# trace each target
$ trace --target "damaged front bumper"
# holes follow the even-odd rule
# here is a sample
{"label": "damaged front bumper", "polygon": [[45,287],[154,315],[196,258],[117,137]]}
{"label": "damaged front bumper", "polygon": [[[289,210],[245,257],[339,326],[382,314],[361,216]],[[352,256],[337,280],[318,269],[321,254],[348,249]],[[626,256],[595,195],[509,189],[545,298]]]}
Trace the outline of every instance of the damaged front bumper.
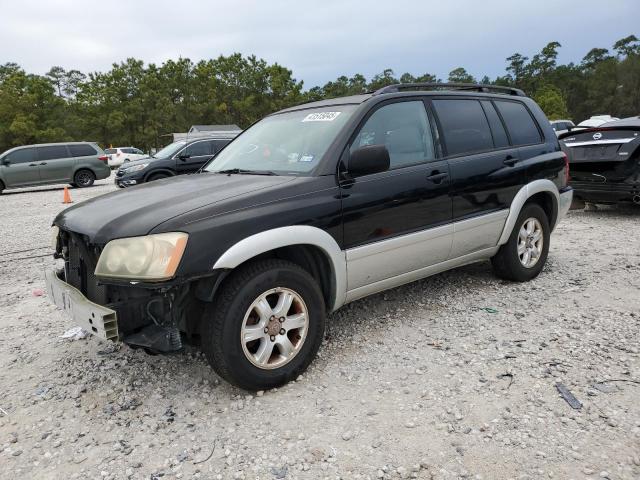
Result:
{"label": "damaged front bumper", "polygon": [[71,317],[76,324],[92,334],[104,340],[118,341],[119,339],[117,315],[115,311],[103,306],[94,303],[87,299],[79,290],[60,279],[55,270],[46,270],[45,277],[47,291],[54,304],[71,316]]}

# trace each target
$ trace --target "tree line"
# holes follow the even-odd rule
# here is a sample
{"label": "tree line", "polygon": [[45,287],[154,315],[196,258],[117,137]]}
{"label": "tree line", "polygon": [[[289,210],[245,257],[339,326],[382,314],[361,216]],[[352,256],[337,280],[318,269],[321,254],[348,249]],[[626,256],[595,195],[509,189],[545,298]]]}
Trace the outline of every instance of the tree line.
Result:
{"label": "tree line", "polygon": [[559,42],[551,42],[530,58],[517,52],[507,58],[505,75],[492,79],[486,76],[479,80],[461,67],[452,70],[444,81],[429,73],[417,76],[406,72],[398,77],[389,68],[368,80],[364,75],[342,76],[321,86],[305,89],[302,81],[293,78],[291,70],[276,63],[271,64],[254,56],[244,56],[238,53],[195,63],[187,58],[167,61],[158,65],[131,58],[113,66],[109,71],[85,73],[54,66],[44,75],[29,74],[16,63],[0,64],[0,151],[22,144],[82,140],[95,141],[102,145],[133,145],[146,150],[169,144],[171,132],[185,132],[193,124],[236,124],[243,128],[271,112],[304,102],[372,91],[393,83],[424,82],[476,82],[521,88],[538,102],[549,118],[570,118],[577,122],[601,112],[621,117],[640,115],[640,42],[634,34],[616,41],[611,49],[593,47],[579,63],[557,64]]}

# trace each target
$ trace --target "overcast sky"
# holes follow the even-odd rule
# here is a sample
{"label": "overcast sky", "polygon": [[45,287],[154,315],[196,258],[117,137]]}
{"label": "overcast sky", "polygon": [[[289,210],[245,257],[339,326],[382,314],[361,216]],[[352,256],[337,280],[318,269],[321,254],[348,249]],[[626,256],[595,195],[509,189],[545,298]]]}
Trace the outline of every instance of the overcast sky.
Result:
{"label": "overcast sky", "polygon": [[112,63],[131,57],[158,63],[170,58],[187,57],[195,61],[238,52],[252,54],[288,67],[296,78],[305,82],[305,88],[324,83],[343,74],[363,73],[368,78],[386,68],[392,68],[397,75],[407,72],[417,75],[427,72],[445,78],[450,70],[461,65],[478,78],[486,74],[493,78],[504,73],[506,57],[517,51],[530,57],[551,40],[562,43],[560,62],[579,62],[592,46],[610,48],[615,41],[630,34],[640,35],[640,0],[580,0],[576,2],[545,0],[456,0],[374,1],[322,0],[318,1],[134,0],[0,0],[0,64],[11,61],[34,73],[45,73],[53,64],[84,71],[107,70]]}

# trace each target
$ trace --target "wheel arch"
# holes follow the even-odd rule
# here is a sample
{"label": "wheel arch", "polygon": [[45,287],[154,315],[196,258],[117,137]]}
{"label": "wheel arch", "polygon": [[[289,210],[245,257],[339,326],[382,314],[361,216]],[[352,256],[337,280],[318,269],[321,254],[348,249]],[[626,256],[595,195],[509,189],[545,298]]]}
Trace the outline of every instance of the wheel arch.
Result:
{"label": "wheel arch", "polygon": [[552,231],[557,222],[559,203],[560,198],[557,186],[550,180],[546,179],[540,179],[531,182],[521,188],[513,199],[498,245],[504,245],[508,240],[514,227],[521,210],[525,204],[533,202],[539,204],[545,211],[549,218],[549,223]]}
{"label": "wheel arch", "polygon": [[143,181],[147,182],[150,177],[157,174],[161,173],[162,174],[166,174],[169,176],[176,176],[175,172],[168,168],[158,168],[146,174]]}
{"label": "wheel arch", "polygon": [[[271,257],[287,259],[306,269],[319,283],[325,297],[325,302],[329,311],[334,311],[344,303],[346,292],[346,264],[345,255],[335,240],[326,232],[316,227],[300,225],[276,228],[252,235],[238,242],[223,253],[215,263],[213,269],[220,269],[231,270],[248,261],[259,258]],[[325,267],[329,267],[330,271],[327,275]]]}

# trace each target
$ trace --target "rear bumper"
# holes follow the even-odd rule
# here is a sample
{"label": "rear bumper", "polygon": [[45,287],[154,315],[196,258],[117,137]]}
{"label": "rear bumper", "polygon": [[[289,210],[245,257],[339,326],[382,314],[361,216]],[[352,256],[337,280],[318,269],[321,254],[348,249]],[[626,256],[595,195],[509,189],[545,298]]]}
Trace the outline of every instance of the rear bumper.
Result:
{"label": "rear bumper", "polygon": [[572,187],[566,187],[565,189],[561,190],[559,194],[559,198],[558,213],[556,223],[554,227],[566,216],[570,208],[573,198],[573,191]]}
{"label": "rear bumper", "polygon": [[581,182],[572,182],[572,186],[575,192],[575,197],[587,202],[600,203],[614,203],[632,201],[635,195],[640,195],[640,184],[635,184],[622,182],[618,183],[603,183]]}
{"label": "rear bumper", "polygon": [[96,336],[103,339],[115,341],[119,340],[117,316],[115,311],[100,305],[94,303],[87,299],[79,290],[60,279],[54,270],[46,270],[45,277],[47,291],[54,304],[67,313],[77,325]]}

